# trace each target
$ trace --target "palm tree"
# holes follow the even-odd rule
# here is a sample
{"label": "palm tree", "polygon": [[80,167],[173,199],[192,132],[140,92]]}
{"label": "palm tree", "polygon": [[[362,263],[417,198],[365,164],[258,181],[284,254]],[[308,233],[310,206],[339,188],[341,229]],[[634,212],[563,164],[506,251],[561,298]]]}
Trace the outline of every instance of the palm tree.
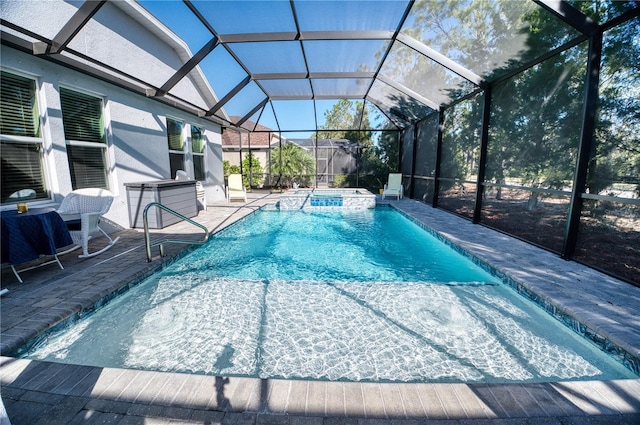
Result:
{"label": "palm tree", "polygon": [[315,173],[315,161],[313,156],[296,144],[288,143],[272,150],[270,157],[270,169],[272,174],[281,175],[281,185],[291,187],[294,181],[301,183],[309,184],[310,179]]}

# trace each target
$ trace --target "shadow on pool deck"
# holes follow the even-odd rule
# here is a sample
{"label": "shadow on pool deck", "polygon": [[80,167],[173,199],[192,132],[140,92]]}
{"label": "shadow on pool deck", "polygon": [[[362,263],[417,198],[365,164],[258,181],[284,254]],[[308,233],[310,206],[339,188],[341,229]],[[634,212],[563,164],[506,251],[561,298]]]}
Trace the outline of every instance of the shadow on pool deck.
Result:
{"label": "shadow on pool deck", "polygon": [[[119,232],[120,240],[111,250],[97,257],[81,260],[75,252],[59,257],[66,269],[51,265],[23,273],[24,284],[19,284],[9,269],[2,270],[2,287],[10,290],[1,299],[1,370],[2,399],[12,424],[195,424],[329,424],[356,423],[376,425],[408,423],[414,425],[416,420],[463,424],[484,423],[516,424],[533,423],[640,424],[640,379],[523,384],[387,384],[217,377],[67,365],[6,357],[9,353],[39,334],[80,311],[100,305],[105,298],[160,268],[167,259],[157,259],[147,264],[142,231],[129,229]],[[637,357],[640,353],[640,289],[616,280],[445,212],[417,202],[406,200],[389,202],[415,219],[423,222],[524,285],[551,306],[577,319]],[[214,231],[230,224],[263,205],[277,202],[278,196],[255,192],[249,194],[249,203],[217,203],[194,219]],[[197,228],[181,223],[165,229],[152,231],[153,238],[202,238]],[[169,259],[189,247],[185,245],[169,244],[164,248]]]}

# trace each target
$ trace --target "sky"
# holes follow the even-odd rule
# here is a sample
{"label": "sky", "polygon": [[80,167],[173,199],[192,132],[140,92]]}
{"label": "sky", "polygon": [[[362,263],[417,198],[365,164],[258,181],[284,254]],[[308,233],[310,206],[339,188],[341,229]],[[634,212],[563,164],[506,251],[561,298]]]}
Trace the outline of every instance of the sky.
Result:
{"label": "sky", "polygon": [[[291,16],[289,1],[265,1],[251,2],[251,13],[247,14],[249,8],[239,9],[236,2],[196,2],[199,9],[211,19],[224,14],[227,20],[212,23],[220,34],[235,32],[234,21],[240,21],[239,17],[233,18],[241,13],[245,26],[248,20],[253,30],[267,32],[287,30],[290,25],[295,31],[295,22],[287,23],[287,19]],[[267,104],[260,117],[260,124],[273,129],[292,130],[309,130],[304,132],[287,133],[286,138],[308,138],[316,129],[316,120],[319,127],[324,125],[324,113],[332,108],[337,101],[317,101],[315,107],[312,100],[275,100]],[[214,37],[182,1],[140,0],[141,4],[187,44],[193,55]],[[243,81],[247,74],[228,51],[219,45],[198,64],[219,99]],[[291,56],[297,54],[295,47],[289,53],[279,46],[270,50],[268,44],[263,42],[258,52],[254,49],[242,58],[244,62],[258,61],[274,68],[269,72],[279,72],[283,63],[295,68],[297,58]],[[223,107],[229,116],[244,116],[267,97],[253,80]],[[219,12],[222,7],[222,13],[207,13],[207,8],[214,8]],[[253,122],[258,119],[259,112],[250,118]],[[272,110],[276,110],[277,123]],[[370,119],[375,119],[374,115],[370,115]]]}

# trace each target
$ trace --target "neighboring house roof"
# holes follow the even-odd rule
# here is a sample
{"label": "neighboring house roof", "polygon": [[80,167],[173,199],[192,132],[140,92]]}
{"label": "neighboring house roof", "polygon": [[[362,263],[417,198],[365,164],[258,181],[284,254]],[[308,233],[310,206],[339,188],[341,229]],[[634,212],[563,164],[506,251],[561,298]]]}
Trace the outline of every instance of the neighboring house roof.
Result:
{"label": "neighboring house roof", "polygon": [[[278,132],[274,132],[271,128],[258,124],[256,124],[253,133],[241,132],[231,128],[224,128],[222,135],[222,143],[223,149],[226,147],[232,147],[236,148],[240,147],[245,148],[252,147],[269,147],[279,143],[281,139],[284,143],[287,139],[280,136]],[[231,117],[231,119],[238,118],[236,117]]]}
{"label": "neighboring house roof", "polygon": [[316,140],[312,138],[306,139],[289,139],[289,141],[298,145],[304,148],[312,148],[316,147],[329,148],[344,148],[355,147],[357,144],[347,139],[320,139]]}

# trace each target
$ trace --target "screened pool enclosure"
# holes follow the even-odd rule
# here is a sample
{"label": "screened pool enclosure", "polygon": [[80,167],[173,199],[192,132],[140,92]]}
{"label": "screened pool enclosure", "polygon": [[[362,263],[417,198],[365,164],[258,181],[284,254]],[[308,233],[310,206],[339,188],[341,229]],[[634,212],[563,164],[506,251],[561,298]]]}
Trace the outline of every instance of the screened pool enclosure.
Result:
{"label": "screened pool enclosure", "polygon": [[[328,1],[282,0],[268,1],[146,1],[2,2],[2,44],[69,67],[221,125],[240,140],[240,159],[249,158],[249,166],[241,162],[242,174],[257,173],[260,178],[248,180],[252,186],[281,189],[302,176],[307,185],[362,186],[376,192],[385,183],[389,172],[402,171],[405,196],[446,210],[615,275],[637,285],[640,279],[640,4],[635,1],[522,0]],[[94,25],[112,25],[127,43],[145,42],[110,20],[110,8],[116,7],[158,23],[167,36],[187,46],[179,64],[159,59],[152,72],[127,59],[124,46],[119,54],[105,54],[100,39],[92,38]],[[278,139],[259,168],[254,168],[251,141],[257,132],[276,133]],[[329,171],[325,140],[345,140],[351,165]],[[209,101],[190,97],[178,89],[186,79],[210,86],[215,95]],[[291,169],[284,164],[300,148],[306,156],[306,165]]]}

